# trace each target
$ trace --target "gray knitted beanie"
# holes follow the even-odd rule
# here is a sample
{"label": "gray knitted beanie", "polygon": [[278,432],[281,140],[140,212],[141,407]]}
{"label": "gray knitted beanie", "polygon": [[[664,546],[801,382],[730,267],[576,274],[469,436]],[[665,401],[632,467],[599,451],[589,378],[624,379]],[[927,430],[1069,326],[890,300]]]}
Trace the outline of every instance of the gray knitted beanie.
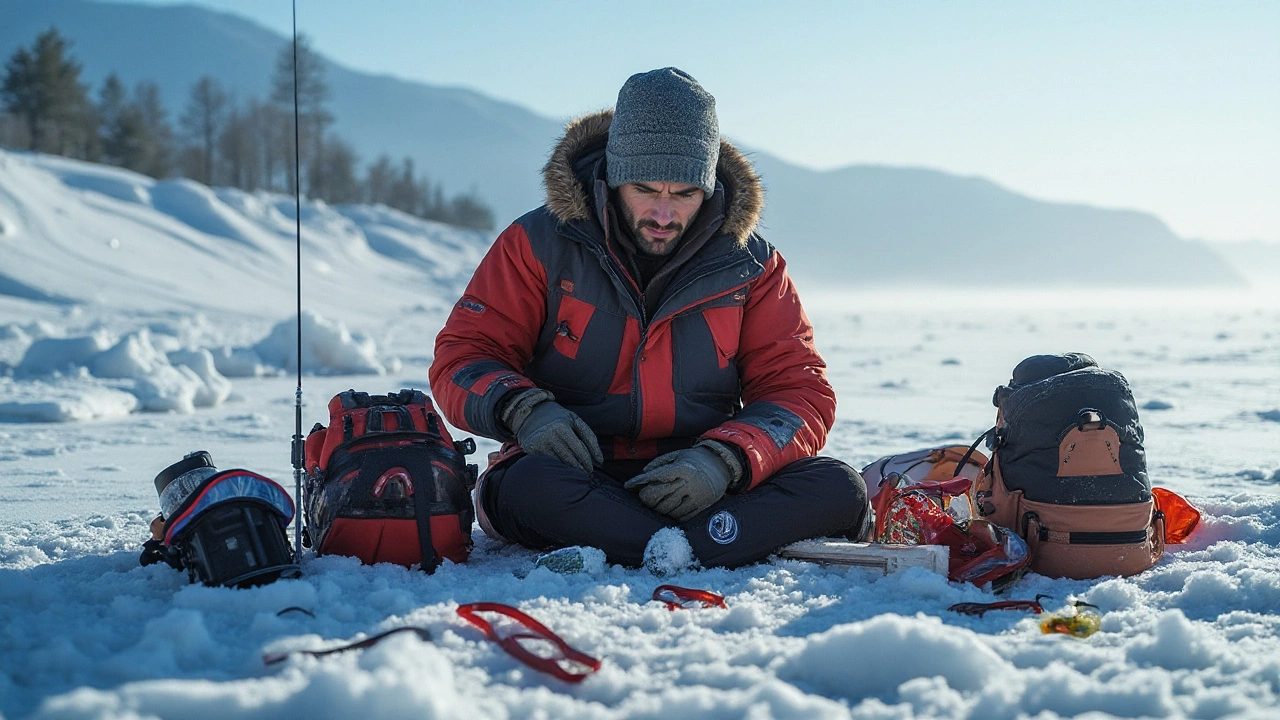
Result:
{"label": "gray knitted beanie", "polygon": [[631,182],[674,182],[697,186],[710,196],[714,189],[720,142],[714,99],[694,78],[673,66],[631,76],[620,90],[609,132],[606,150],[607,182],[613,188]]}

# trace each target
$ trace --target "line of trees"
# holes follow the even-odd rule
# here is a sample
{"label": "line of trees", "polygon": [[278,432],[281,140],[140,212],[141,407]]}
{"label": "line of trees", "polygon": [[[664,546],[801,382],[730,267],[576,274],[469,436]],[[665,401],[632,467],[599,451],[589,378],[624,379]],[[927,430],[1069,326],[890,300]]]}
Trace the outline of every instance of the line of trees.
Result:
{"label": "line of trees", "polygon": [[[293,193],[297,187],[294,171],[294,55],[291,46],[281,51],[273,72],[270,99],[239,102],[212,77],[204,76],[194,84],[175,128],[168,119],[157,83],[144,81],[128,89],[113,72],[102,82],[93,100],[88,87],[80,80],[81,66],[69,52],[69,43],[53,28],[40,34],[29,48],[21,48],[7,60],[0,96],[6,115],[0,115],[0,145],[121,166],[157,178],[182,176],[210,185]],[[350,145],[331,130],[334,118],[328,109],[329,92],[324,65],[305,36],[299,36],[297,52],[298,142],[302,193],[330,203],[380,203],[424,218],[485,230],[493,229],[493,211],[472,192],[446,197],[442,188],[416,172],[413,161],[406,156],[398,164],[384,154],[359,172],[360,159]]]}

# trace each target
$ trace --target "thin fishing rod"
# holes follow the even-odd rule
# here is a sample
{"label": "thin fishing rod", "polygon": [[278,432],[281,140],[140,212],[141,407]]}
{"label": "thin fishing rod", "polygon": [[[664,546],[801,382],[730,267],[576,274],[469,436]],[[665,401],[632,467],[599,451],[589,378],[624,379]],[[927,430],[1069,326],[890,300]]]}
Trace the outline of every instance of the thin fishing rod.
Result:
{"label": "thin fishing rod", "polygon": [[292,0],[293,24],[293,80],[295,161],[294,165],[295,181],[296,258],[297,362],[297,386],[295,394],[295,431],[292,444],[292,462],[294,470],[296,505],[294,519],[294,545],[295,557],[301,557],[302,518],[305,506],[302,496],[302,475],[304,460],[304,444],[302,432],[302,376],[302,261],[300,175],[300,152],[298,66],[298,40],[296,14],[296,0]]}

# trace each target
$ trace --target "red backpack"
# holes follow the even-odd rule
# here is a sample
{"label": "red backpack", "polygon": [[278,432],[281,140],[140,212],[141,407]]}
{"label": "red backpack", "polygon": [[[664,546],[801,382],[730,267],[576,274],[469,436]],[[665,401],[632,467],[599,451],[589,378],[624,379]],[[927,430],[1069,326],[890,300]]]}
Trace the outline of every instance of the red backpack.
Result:
{"label": "red backpack", "polygon": [[406,566],[416,564],[431,573],[443,559],[465,563],[472,545],[471,532],[474,516],[469,493],[475,482],[477,466],[465,464],[465,455],[475,452],[474,440],[453,441],[429,398],[419,390],[405,389],[393,395],[375,395],[349,390],[334,397],[329,404],[330,426],[315,425],[305,443],[306,489],[304,503],[307,518],[303,542],[320,553],[353,556],[368,564],[390,562]]}

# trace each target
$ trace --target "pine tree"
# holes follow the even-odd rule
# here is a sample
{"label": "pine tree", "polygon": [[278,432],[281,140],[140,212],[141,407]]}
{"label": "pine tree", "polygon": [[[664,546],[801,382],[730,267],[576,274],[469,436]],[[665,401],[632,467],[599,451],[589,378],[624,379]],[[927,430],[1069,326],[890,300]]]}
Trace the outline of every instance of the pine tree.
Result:
{"label": "pine tree", "polygon": [[136,164],[136,159],[141,153],[140,147],[143,141],[141,135],[143,130],[140,116],[131,106],[124,85],[115,73],[111,73],[104,81],[100,89],[97,110],[102,149],[103,160],[110,164],[126,167]]}
{"label": "pine tree", "polygon": [[22,118],[26,126],[30,149],[43,152],[84,154],[82,149],[88,145],[85,135],[89,128],[90,106],[85,88],[79,81],[81,65],[68,55],[68,44],[53,27],[37,37],[31,49],[21,48],[7,61],[5,77],[0,92],[6,110]]}
{"label": "pine tree", "polygon": [[[311,163],[322,156],[326,130],[335,120],[327,108],[329,92],[323,59],[312,50],[309,38],[304,33],[297,37],[296,60],[296,95],[298,118],[298,140],[301,150],[301,163],[306,177],[314,176],[309,169]],[[278,56],[272,83],[271,101],[282,113],[292,117],[295,99],[295,54],[293,45],[286,45]],[[291,166],[294,160],[292,153],[293,136],[290,130],[287,146],[288,161]],[[291,170],[287,175],[286,186],[289,192],[294,192],[294,177]]]}
{"label": "pine tree", "polygon": [[158,86],[153,82],[138,83],[131,98],[126,98],[123,85],[114,73],[105,79],[100,94],[98,113],[101,120],[102,152],[107,162],[158,178],[166,177],[171,171],[174,151],[172,134],[160,96]]}
{"label": "pine tree", "polygon": [[391,207],[407,213],[423,217],[428,205],[427,187],[425,182],[421,182],[415,177],[414,164],[411,158],[405,157],[402,161],[400,170],[393,178],[388,190],[386,204]]}
{"label": "pine tree", "polygon": [[167,112],[161,99],[159,87],[155,82],[145,81],[135,86],[133,103],[136,108],[142,123],[144,141],[143,152],[138,167],[132,168],[155,178],[164,178],[171,174],[173,168],[174,148],[174,140],[173,131],[168,121]]}
{"label": "pine tree", "polygon": [[494,226],[494,216],[492,210],[479,199],[474,190],[464,195],[456,196],[450,201],[445,221],[459,226],[483,230],[492,230]]}
{"label": "pine tree", "polygon": [[396,180],[396,171],[390,157],[384,154],[367,168],[364,186],[364,201],[373,204],[389,205],[391,194],[391,190]]}
{"label": "pine tree", "polygon": [[221,164],[225,170],[227,182],[234,187],[249,191],[265,186],[262,169],[260,144],[251,124],[248,111],[242,112],[238,108],[232,110],[228,117],[225,128],[218,138],[218,152]]}
{"label": "pine tree", "polygon": [[333,204],[355,203],[360,201],[362,193],[355,171],[358,160],[356,153],[346,142],[336,138],[330,138],[322,147],[320,157],[310,165],[310,174],[308,181],[311,196]]}
{"label": "pine tree", "polygon": [[187,168],[188,175],[207,185],[213,184],[215,177],[214,167],[218,140],[224,129],[229,103],[227,94],[216,80],[205,75],[192,88],[188,102],[180,119],[180,125],[186,138],[197,147],[198,152],[194,154],[195,166]]}

